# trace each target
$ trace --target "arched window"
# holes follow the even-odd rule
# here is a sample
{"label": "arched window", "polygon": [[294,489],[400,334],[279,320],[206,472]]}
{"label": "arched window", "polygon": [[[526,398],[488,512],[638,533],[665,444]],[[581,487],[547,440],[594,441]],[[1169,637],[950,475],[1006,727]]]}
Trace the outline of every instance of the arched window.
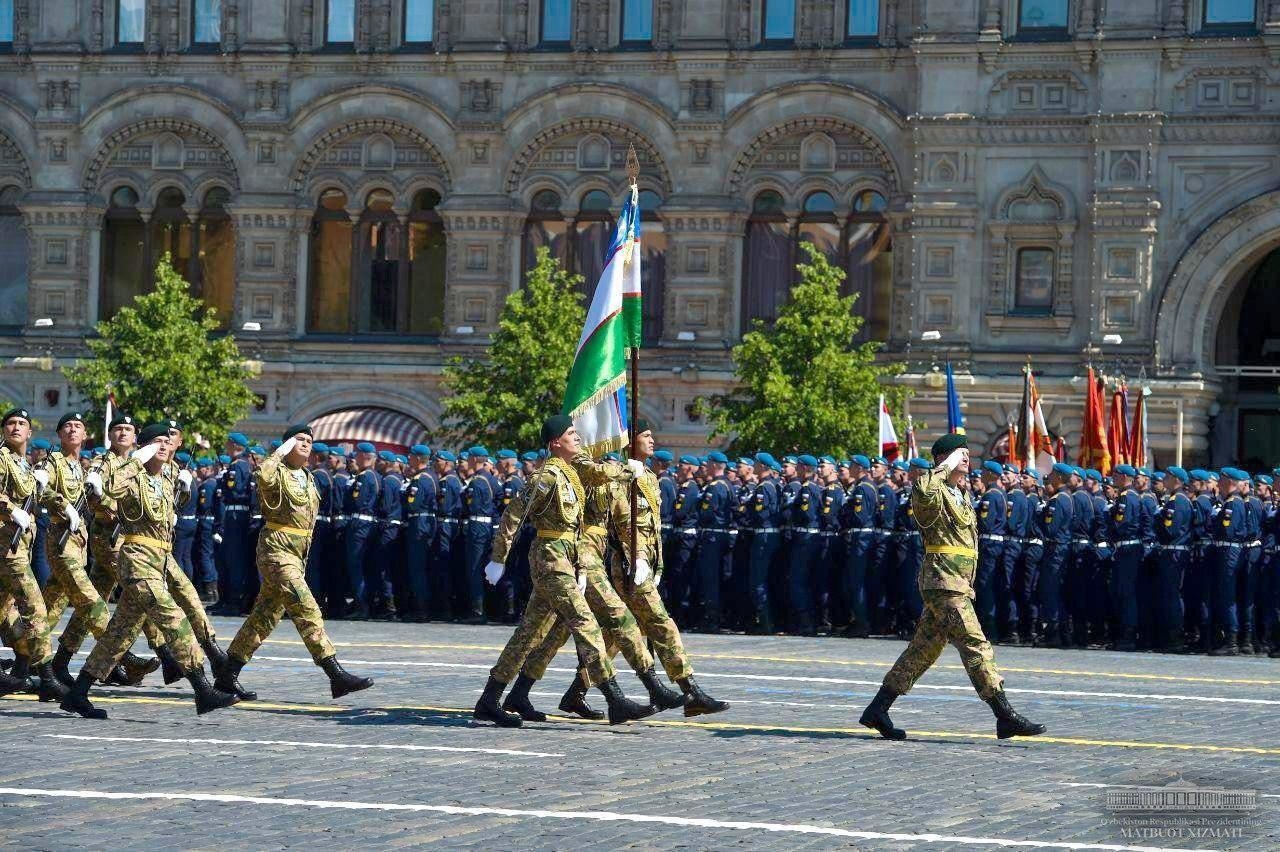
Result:
{"label": "arched window", "polygon": [[444,328],[446,248],[443,220],[437,209],[442,198],[435,190],[425,189],[415,195],[409,217],[410,234],[408,243],[409,283],[409,332],[417,334],[440,335]]}
{"label": "arched window", "polygon": [[233,222],[226,208],[230,200],[229,192],[220,186],[206,192],[199,212],[196,233],[196,262],[192,267],[191,283],[195,293],[202,297],[206,303],[215,309],[221,328],[230,327],[234,309],[235,273],[235,243]]}
{"label": "arched window", "polygon": [[0,332],[19,332],[27,321],[29,272],[27,240],[18,203],[23,192],[16,186],[0,187]]}
{"label": "arched window", "polygon": [[393,210],[394,198],[390,191],[379,189],[369,192],[360,220],[357,255],[356,284],[358,293],[356,304],[356,332],[387,333],[396,331],[397,317],[404,302],[401,291],[401,258],[404,240],[402,226]]}
{"label": "arched window", "polygon": [[606,253],[612,240],[615,224],[610,208],[611,200],[608,194],[601,190],[591,190],[584,195],[579,206],[579,213],[574,223],[574,237],[571,260],[574,270],[582,276],[581,289],[587,301],[591,299],[602,272]]}
{"label": "arched window", "polygon": [[757,318],[771,323],[777,316],[778,310],[786,300],[794,273],[792,265],[791,236],[784,210],[784,201],[776,191],[766,190],[756,196],[747,222],[744,254],[742,314],[742,330],[749,331]]}
{"label": "arched window", "polygon": [[889,224],[885,215],[888,205],[883,195],[873,190],[864,190],[856,195],[846,229],[846,292],[859,294],[854,310],[865,319],[860,336],[863,340],[886,341],[889,335],[893,277],[892,241]]}
{"label": "arched window", "polygon": [[527,272],[535,265],[537,248],[546,247],[552,257],[568,268],[567,224],[560,209],[561,201],[559,194],[551,190],[542,190],[535,194],[524,228],[523,241],[523,252],[522,283]]}
{"label": "arched window", "polygon": [[649,190],[642,190],[639,195],[641,214],[641,243],[643,258],[641,271],[642,281],[642,343],[647,346],[657,344],[661,339],[663,328],[662,324],[665,296],[666,269],[665,260],[667,241],[662,221],[656,212],[662,202],[657,194]]}
{"label": "arched window", "polygon": [[118,188],[112,192],[104,219],[102,243],[102,272],[100,282],[99,315],[103,320],[112,317],[119,308],[129,304],[148,289],[151,276],[150,256],[147,250],[147,228],[137,208],[139,197],[136,191],[127,186]]}
{"label": "arched window", "polygon": [[184,205],[186,201],[185,195],[180,189],[169,187],[160,192],[148,223],[149,259],[146,278],[153,280],[155,267],[166,252],[170,255],[170,262],[174,269],[187,280],[191,281],[192,235],[192,225]]}
{"label": "arched window", "polygon": [[337,333],[350,331],[351,325],[351,274],[353,247],[353,226],[346,210],[347,195],[339,189],[327,189],[321,193],[312,222],[310,238],[310,267],[308,318],[308,331],[320,333]]}
{"label": "arched window", "polygon": [[[839,264],[842,251],[840,227],[835,214],[836,206],[835,199],[826,191],[817,191],[808,195],[804,202],[801,216],[797,224],[797,233],[800,240],[812,244],[834,264]],[[797,250],[795,257],[796,264],[807,261],[807,254]]]}

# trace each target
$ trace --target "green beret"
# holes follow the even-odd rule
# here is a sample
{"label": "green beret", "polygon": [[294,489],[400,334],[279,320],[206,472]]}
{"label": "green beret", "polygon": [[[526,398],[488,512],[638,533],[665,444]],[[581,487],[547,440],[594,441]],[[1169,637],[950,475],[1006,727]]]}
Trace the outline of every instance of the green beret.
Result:
{"label": "green beret", "polygon": [[168,421],[150,424],[143,429],[139,435],[138,440],[138,444],[140,447],[148,444],[160,437],[167,437],[169,433],[170,427]]}
{"label": "green beret", "polygon": [[310,438],[314,438],[313,432],[309,424],[301,423],[289,427],[282,435],[281,442],[286,441],[295,436],[303,434]]}
{"label": "green beret", "polygon": [[963,434],[949,433],[939,438],[933,445],[931,451],[934,461],[939,462],[956,450],[967,447],[967,437]]}
{"label": "green beret", "polygon": [[573,425],[572,418],[567,415],[561,414],[547,418],[542,426],[540,435],[542,444],[546,445],[564,435]]}
{"label": "green beret", "polygon": [[84,425],[85,418],[81,412],[67,412],[59,420],[55,431],[60,431],[67,423],[75,421]]}
{"label": "green beret", "polygon": [[29,423],[30,419],[28,411],[22,408],[13,408],[4,414],[3,418],[0,422],[0,425],[6,424],[12,419],[19,418],[27,420]]}
{"label": "green beret", "polygon": [[635,436],[638,436],[647,431],[652,431],[651,425],[645,418],[638,418],[637,421],[635,431]]}

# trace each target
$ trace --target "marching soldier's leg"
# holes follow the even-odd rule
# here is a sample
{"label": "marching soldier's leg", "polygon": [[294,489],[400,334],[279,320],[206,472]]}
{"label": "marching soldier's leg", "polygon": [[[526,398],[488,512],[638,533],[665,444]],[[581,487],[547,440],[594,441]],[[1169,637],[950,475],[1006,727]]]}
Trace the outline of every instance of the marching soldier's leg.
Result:
{"label": "marching soldier's leg", "polygon": [[191,581],[170,554],[165,561],[165,577],[168,588],[174,600],[187,615],[195,638],[210,661],[210,666],[215,676],[223,670],[227,663],[226,653],[217,643],[216,634],[200,600],[199,595]]}
{"label": "marching soldier's leg", "polygon": [[47,630],[47,616],[43,596],[30,566],[30,547],[34,536],[25,534],[20,537],[18,550],[10,552],[6,545],[0,555],[0,611],[15,607],[18,617],[14,629],[15,662],[11,672],[0,680],[0,694],[7,694],[26,687],[27,674],[34,672],[40,676],[38,695],[41,701],[60,700],[67,690],[52,674],[50,647]]}
{"label": "marching soldier's leg", "polygon": [[[110,614],[106,603],[92,583],[84,569],[84,549],[77,550],[73,543],[77,537],[73,536],[62,553],[50,553],[52,571],[50,581],[44,590],[47,615],[46,637],[51,640],[52,633],[68,603],[73,609],[73,618],[79,616],[91,634],[99,638],[106,630]],[[69,672],[68,665],[75,652],[60,641],[51,664],[54,676],[68,688],[75,682]],[[159,665],[153,658],[149,663],[151,672]]]}
{"label": "marching soldier's leg", "polygon": [[529,697],[529,692],[533,684],[544,677],[547,668],[558,652],[571,638],[571,632],[563,620],[555,616],[552,626],[543,639],[526,658],[520,673],[507,697],[502,704],[502,710],[516,713],[525,721],[546,721],[546,715],[533,706]]}
{"label": "marching soldier's leg", "polygon": [[235,694],[242,700],[255,701],[258,693],[244,689],[238,682],[239,673],[278,625],[285,612],[284,591],[278,584],[264,579],[260,585],[258,593],[249,614],[242,623],[227,650],[227,666],[215,678],[214,684],[218,689]]}
{"label": "marching soldier's leg", "polygon": [[911,641],[886,674],[879,690],[860,718],[860,724],[878,731],[885,739],[900,740],[907,738],[905,730],[895,727],[888,714],[888,709],[899,696],[907,693],[922,674],[935,663],[945,647],[947,639],[941,613],[935,608],[932,596],[927,593],[924,597],[924,607]]}
{"label": "marching soldier's leg", "polygon": [[473,711],[473,719],[493,722],[501,727],[519,727],[522,723],[520,716],[504,711],[500,705],[502,693],[508,682],[518,674],[531,649],[541,644],[553,626],[556,616],[550,600],[549,590],[545,584],[535,581],[533,591],[523,616],[492,669],[485,688]]}

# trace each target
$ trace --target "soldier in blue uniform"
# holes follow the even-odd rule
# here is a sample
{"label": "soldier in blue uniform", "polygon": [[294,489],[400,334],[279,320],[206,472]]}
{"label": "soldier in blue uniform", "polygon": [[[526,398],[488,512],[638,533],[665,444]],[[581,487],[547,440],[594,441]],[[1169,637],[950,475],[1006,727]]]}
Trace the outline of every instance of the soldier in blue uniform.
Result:
{"label": "soldier in blue uniform", "polygon": [[787,579],[788,632],[804,636],[816,636],[811,570],[821,550],[822,487],[813,479],[818,464],[817,459],[808,453],[798,456],[796,467],[799,487],[790,509],[790,524],[793,537],[790,544]]}
{"label": "soldier in blue uniform", "polygon": [[777,477],[780,466],[770,453],[759,453],[755,458],[756,485],[752,490],[750,499],[744,509],[741,532],[750,547],[747,584],[751,610],[745,627],[749,634],[769,634],[775,630],[769,584],[770,572],[780,540],[780,488]]}
{"label": "soldier in blue uniform", "polygon": [[1026,496],[1028,518],[1020,563],[1015,581],[1015,598],[1017,603],[1020,644],[1031,644],[1035,640],[1039,619],[1039,609],[1036,594],[1040,565],[1043,558],[1044,544],[1041,516],[1042,499],[1040,491],[1043,481],[1041,474],[1035,468],[1024,468],[1019,475],[1021,489]]}
{"label": "soldier in blue uniform", "polygon": [[1109,641],[1109,627],[1111,623],[1110,573],[1113,554],[1110,527],[1111,505],[1104,493],[1105,480],[1100,471],[1091,469],[1086,471],[1085,488],[1093,507],[1093,521],[1088,535],[1092,548],[1092,571],[1088,581],[1087,602],[1088,638],[1094,645],[1105,646]]}
{"label": "soldier in blue uniform", "polygon": [[369,442],[361,442],[356,445],[355,462],[358,472],[353,477],[345,498],[344,513],[347,517],[345,529],[345,556],[347,576],[347,593],[353,600],[346,617],[358,620],[366,620],[371,617],[375,603],[390,595],[389,585],[380,585],[382,574],[370,559],[377,541],[377,509],[381,488],[381,478],[374,468],[377,457],[376,446]]}
{"label": "soldier in blue uniform", "polygon": [[487,448],[476,446],[468,450],[468,463],[472,471],[465,484],[464,493],[466,516],[464,539],[468,607],[462,624],[486,624],[484,568],[488,561],[493,539],[493,520],[499,516],[498,505],[501,498],[501,487],[488,470],[490,457]]}
{"label": "soldier in blue uniform", "polygon": [[729,471],[733,502],[730,527],[730,552],[726,556],[726,567],[722,592],[722,603],[725,626],[733,630],[745,630],[753,612],[751,604],[748,578],[750,565],[751,533],[744,530],[747,507],[753,498],[756,483],[754,457],[744,456],[737,459],[735,467]]}
{"label": "soldier in blue uniform", "polygon": [[1095,552],[1092,536],[1094,524],[1094,502],[1084,486],[1086,472],[1081,467],[1073,467],[1068,485],[1072,506],[1070,559],[1064,580],[1064,596],[1066,604],[1067,619],[1062,628],[1063,644],[1085,649],[1088,644],[1089,598],[1095,563]]}
{"label": "soldier in blue uniform", "polygon": [[331,609],[326,601],[326,592],[329,585],[326,573],[329,569],[333,546],[332,542],[335,490],[332,475],[328,467],[328,445],[322,442],[313,442],[308,468],[318,496],[318,503],[314,527],[305,565],[305,581],[322,613]]}
{"label": "soldier in blue uniform", "polygon": [[238,615],[245,613],[252,600],[248,595],[250,573],[256,573],[252,542],[250,536],[250,492],[253,477],[247,451],[250,441],[243,433],[235,432],[228,435],[227,454],[230,459],[223,472],[218,485],[218,501],[220,509],[216,518],[214,540],[220,545],[221,561],[219,614]]}
{"label": "soldier in blue uniform", "polygon": [[727,456],[718,450],[708,454],[705,464],[708,478],[698,503],[698,553],[695,564],[695,587],[700,608],[698,627],[701,632],[718,633],[722,626],[721,578],[723,574],[725,561],[730,552],[730,531],[734,506],[733,492],[726,475]]}
{"label": "soldier in blue uniform", "polygon": [[1238,606],[1240,576],[1249,534],[1244,497],[1240,495],[1241,484],[1249,480],[1248,473],[1234,468],[1223,468],[1220,484],[1221,505],[1217,507],[1211,519],[1211,533],[1213,541],[1213,571],[1210,593],[1212,617],[1212,648],[1209,652],[1211,656],[1235,656],[1238,652],[1237,640],[1240,624]]}
{"label": "soldier in blue uniform", "polygon": [[661,545],[663,549],[663,565],[670,566],[673,558],[672,546],[677,539],[674,526],[674,507],[678,489],[671,468],[674,456],[670,451],[663,449],[655,452],[651,459],[651,464],[658,480],[659,494],[661,499],[660,522]]}
{"label": "soldier in blue uniform", "polygon": [[432,597],[438,590],[431,588],[431,579],[435,574],[432,564],[437,528],[437,482],[431,470],[431,450],[427,445],[417,444],[410,447],[409,468],[404,496],[404,562],[409,594],[408,607],[402,614],[403,619],[412,622],[429,621]]}
{"label": "soldier in blue uniform", "polygon": [[1002,466],[1001,484],[1005,493],[1006,505],[1005,538],[1000,566],[996,574],[995,595],[997,603],[996,622],[997,641],[1002,644],[1020,645],[1018,630],[1018,604],[1015,586],[1025,540],[1029,535],[1030,517],[1026,493],[1020,487],[1018,469],[1010,463]]}
{"label": "soldier in blue uniform", "polygon": [[894,607],[892,584],[889,577],[891,533],[897,505],[897,493],[888,475],[888,461],[882,456],[870,457],[870,474],[877,496],[874,530],[874,542],[872,555],[868,563],[867,586],[868,614],[873,632],[879,634],[891,633],[890,615]]}
{"label": "soldier in blue uniform", "polygon": [[1164,484],[1166,495],[1158,512],[1155,526],[1156,548],[1155,607],[1154,648],[1169,653],[1181,653],[1185,651],[1183,602],[1181,592],[1185,574],[1190,561],[1195,512],[1192,502],[1183,489],[1190,477],[1183,468],[1175,466],[1167,469]]}
{"label": "soldier in blue uniform", "polygon": [[700,462],[696,456],[687,453],[679,458],[677,495],[673,508],[673,521],[676,542],[673,548],[674,557],[665,571],[671,578],[661,586],[666,590],[666,603],[670,611],[674,613],[678,623],[687,624],[692,609],[691,605],[698,544],[698,524],[701,489],[694,477]]}
{"label": "soldier in blue uniform", "polygon": [[1141,536],[1143,543],[1143,558],[1139,572],[1137,585],[1138,613],[1137,650],[1149,650],[1154,646],[1152,641],[1155,613],[1153,603],[1155,599],[1155,525],[1159,509],[1159,499],[1152,489],[1153,471],[1143,467],[1137,467],[1133,486],[1142,504],[1145,524]]}
{"label": "soldier in blue uniform", "polygon": [[893,533],[896,540],[894,572],[899,589],[900,608],[897,622],[899,638],[911,638],[923,611],[923,601],[918,582],[918,577],[924,556],[923,542],[911,503],[912,488],[922,475],[933,467],[925,458],[913,458],[908,463],[908,479],[900,492]]}
{"label": "soldier in blue uniform", "polygon": [[984,633],[992,642],[998,642],[1001,637],[997,632],[998,622],[998,578],[1003,561],[1008,519],[1008,499],[1001,485],[1004,471],[999,461],[987,460],[981,466],[981,481],[984,489],[977,502],[978,548],[978,564],[974,582],[975,608]]}
{"label": "soldier in blue uniform", "polygon": [[324,573],[327,579],[325,594],[328,605],[325,616],[331,618],[345,618],[347,612],[348,572],[346,566],[346,528],[348,521],[345,506],[352,483],[352,478],[348,468],[348,452],[339,446],[330,446],[326,460],[333,487],[329,563]]}
{"label": "soldier in blue uniform", "polygon": [[812,565],[811,576],[812,599],[816,610],[816,627],[819,632],[832,633],[833,625],[832,616],[833,604],[838,605],[840,596],[834,589],[835,582],[844,564],[843,541],[841,534],[841,520],[845,491],[839,480],[836,460],[830,456],[822,456],[819,461],[816,479],[821,488],[819,524],[820,530],[816,558]]}
{"label": "soldier in blue uniform", "polygon": [[874,601],[868,594],[872,561],[875,557],[879,497],[869,474],[872,462],[864,455],[854,455],[850,461],[850,472],[854,481],[846,496],[841,517],[845,541],[846,566],[843,574],[842,597],[849,622],[846,632],[849,636],[865,637],[871,634]]}
{"label": "soldier in blue uniform", "polygon": [[400,456],[385,450],[379,453],[381,484],[378,501],[375,508],[377,537],[373,550],[373,562],[385,586],[389,585],[391,590],[374,612],[375,617],[392,621],[397,620],[400,606],[409,596],[408,582],[404,570],[402,537],[404,520],[403,490],[405,481],[400,469]]}
{"label": "soldier in blue uniform", "polygon": [[1280,519],[1280,511],[1277,506],[1274,475],[1278,472],[1273,470],[1273,475],[1262,475],[1258,477],[1264,510],[1262,526],[1263,556],[1261,575],[1259,608],[1261,615],[1260,637],[1263,645],[1255,650],[1260,654],[1265,650],[1270,658],[1280,658],[1280,568],[1277,561],[1278,528],[1277,523]]}
{"label": "soldier in blue uniform", "polygon": [[[448,449],[438,451],[435,456],[435,467],[437,487],[437,519],[438,527],[433,567],[437,575],[429,584],[435,604],[435,612],[440,618],[455,620],[466,612],[467,587],[464,569],[463,534],[463,518],[465,510],[462,479],[455,467],[457,456]],[[437,588],[440,594],[433,593]]]}
{"label": "soldier in blue uniform", "polygon": [[1114,650],[1131,651],[1136,649],[1138,622],[1138,579],[1144,559],[1145,537],[1151,526],[1143,501],[1131,485],[1138,471],[1130,465],[1118,465],[1113,472],[1113,480],[1119,493],[1111,509],[1111,531],[1113,543],[1113,564],[1111,588],[1113,607],[1117,622],[1112,632]]}
{"label": "soldier in blue uniform", "polygon": [[1258,637],[1254,631],[1259,622],[1256,611],[1260,581],[1260,567],[1262,559],[1262,526],[1264,510],[1261,500],[1252,491],[1252,479],[1240,483],[1240,495],[1245,505],[1246,536],[1240,566],[1238,590],[1239,631],[1237,637],[1238,652],[1242,655],[1253,655]]}
{"label": "soldier in blue uniform", "polygon": [[[173,554],[175,562],[193,584],[197,579],[193,557],[199,523],[199,496],[195,488],[177,490],[175,510],[176,518],[173,541]],[[189,470],[193,459],[188,452],[180,451],[173,457],[179,470]]]}
{"label": "soldier in blue uniform", "polygon": [[[494,520],[494,531],[495,535],[502,514],[523,488],[524,480],[518,471],[519,461],[517,452],[510,449],[500,449],[497,454],[497,466],[496,479],[501,490]],[[497,586],[502,609],[499,617],[504,623],[513,624],[517,622],[523,607],[519,602],[522,598],[526,601],[531,591],[531,587],[522,587],[516,571],[506,571]],[[525,524],[513,543],[509,561],[518,561],[516,549],[522,541],[527,539],[526,535],[529,525]]]}
{"label": "soldier in blue uniform", "polygon": [[1062,627],[1065,616],[1062,594],[1063,579],[1070,564],[1071,552],[1073,505],[1068,488],[1069,478],[1073,471],[1070,465],[1059,463],[1054,465],[1046,484],[1049,496],[1041,506],[1040,524],[1044,547],[1037,585],[1037,598],[1040,622],[1043,626],[1040,644],[1050,647],[1064,647]]}
{"label": "soldier in blue uniform", "polygon": [[216,556],[216,548],[213,537],[219,507],[217,497],[217,478],[214,473],[214,458],[202,457],[197,460],[197,503],[196,507],[198,518],[195,544],[193,550],[196,575],[195,582],[202,602],[207,608],[218,604],[218,574]]}

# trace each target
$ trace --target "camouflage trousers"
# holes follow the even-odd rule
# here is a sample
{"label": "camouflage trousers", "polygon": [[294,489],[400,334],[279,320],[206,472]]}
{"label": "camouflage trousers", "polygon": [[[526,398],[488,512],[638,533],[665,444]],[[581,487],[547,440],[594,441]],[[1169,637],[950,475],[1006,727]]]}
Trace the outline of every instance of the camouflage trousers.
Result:
{"label": "camouflage trousers", "polygon": [[914,684],[937,660],[948,642],[954,645],[978,695],[986,701],[1000,690],[1003,682],[995,667],[992,647],[984,635],[974,608],[972,594],[938,589],[924,589],[924,609],[912,640],[885,676],[883,686],[899,695],[907,693]]}
{"label": "camouflage trousers", "polygon": [[[105,599],[90,579],[86,570],[87,538],[83,527],[69,536],[65,547],[59,548],[58,543],[66,527],[62,524],[50,526],[46,540],[46,551],[51,568],[51,573],[43,594],[47,617],[45,636],[48,641],[68,605],[74,608],[73,621],[77,618],[95,638],[102,635],[108,625],[110,613]],[[74,653],[79,646],[68,648],[64,643],[63,648]]]}
{"label": "camouflage trousers", "polygon": [[30,528],[19,537],[17,550],[10,552],[9,544],[16,527],[10,523],[0,527],[0,613],[5,614],[8,635],[5,639],[10,642],[16,653],[22,654],[34,665],[51,657],[50,647],[45,629],[47,615],[42,594],[31,568],[31,552],[34,530]]}
{"label": "camouflage trousers", "polygon": [[286,553],[258,553],[258,567],[261,580],[260,588],[252,610],[240,627],[228,649],[228,653],[246,663],[278,625],[284,615],[288,614],[313,659],[316,663],[335,655],[336,651],[325,630],[322,614],[305,580],[305,564],[294,555]]}
{"label": "camouflage trousers", "polygon": [[665,608],[653,578],[648,579],[642,584],[636,585],[627,581],[619,564],[611,565],[610,574],[614,586],[638,622],[641,631],[651,644],[653,652],[672,681],[678,681],[693,675],[693,668],[684,648],[678,627]]}
{"label": "camouflage trousers", "polygon": [[119,564],[121,595],[105,632],[98,640],[82,670],[97,680],[105,679],[126,651],[131,648],[145,622],[155,625],[180,667],[185,671],[192,671],[203,666],[204,656],[197,643],[187,616],[171,595],[166,562],[173,561],[168,553],[139,543],[125,543],[121,550]]}
{"label": "camouflage trousers", "polygon": [[[121,545],[120,540],[112,547],[109,533],[95,531],[90,537],[90,549],[93,559],[93,566],[88,572],[88,578],[103,601],[109,600],[118,582],[117,570]],[[76,609],[58,641],[60,646],[73,654],[79,650],[87,636],[92,633],[92,623],[87,613]],[[157,648],[165,644],[162,635],[150,622],[144,622],[142,630],[150,647]],[[62,609],[55,613],[49,612],[50,624],[56,624],[62,614]]]}
{"label": "camouflage trousers", "polygon": [[194,634],[198,642],[205,644],[216,640],[216,634],[192,581],[188,578],[176,561],[171,552],[166,556],[165,571],[165,579],[170,593],[174,600],[187,615]]}
{"label": "camouflage trousers", "polygon": [[600,629],[583,594],[578,591],[576,579],[578,545],[572,541],[553,539],[535,539],[530,555],[531,575],[533,590],[520,623],[491,671],[491,676],[504,683],[511,681],[520,670],[530,652],[543,642],[559,617],[575,639],[579,658],[586,669],[591,686],[614,677],[614,669],[605,648]]}
{"label": "camouflage trousers", "polygon": [[[607,658],[611,660],[620,650],[635,672],[640,673],[653,666],[653,659],[647,648],[635,618],[611,583],[599,554],[593,545],[584,540],[579,546],[581,570],[586,574],[585,599],[603,633]],[[547,667],[560,649],[570,638],[570,630],[563,619],[557,616],[552,627],[543,641],[527,658],[520,673],[534,680],[540,680],[545,674]],[[590,683],[580,664],[580,674],[585,682]]]}

